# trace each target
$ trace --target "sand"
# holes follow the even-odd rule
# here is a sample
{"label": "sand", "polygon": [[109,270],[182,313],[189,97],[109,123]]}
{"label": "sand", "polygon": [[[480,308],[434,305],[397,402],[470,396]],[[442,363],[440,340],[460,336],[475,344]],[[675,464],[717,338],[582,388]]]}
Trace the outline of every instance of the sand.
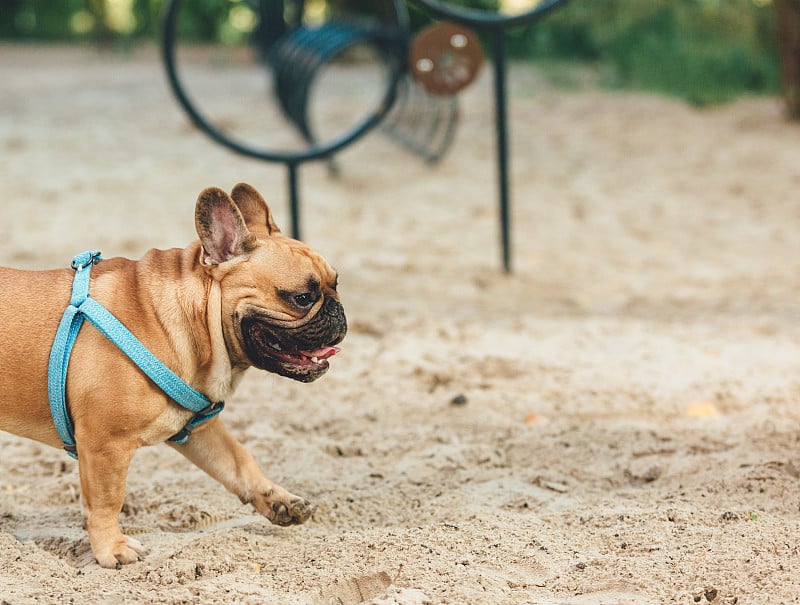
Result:
{"label": "sand", "polygon": [[[0,602],[16,605],[69,603],[524,604],[790,603],[800,600],[800,128],[785,121],[777,98],[749,98],[721,108],[697,109],[664,97],[599,90],[591,74],[564,72],[557,87],[537,67],[517,65],[511,79],[514,274],[500,271],[489,69],[461,97],[461,119],[453,148],[439,165],[428,166],[375,131],[337,156],[338,179],[320,163],[300,167],[304,237],[336,266],[351,329],[328,374],[314,384],[299,384],[252,369],[222,415],[274,480],[318,505],[310,523],[289,529],[272,526],[168,447],[143,448],[132,462],[121,524],[149,550],[143,560],[117,571],[101,569],[93,560],[80,522],[77,465],[59,450],[0,434]],[[182,246],[193,240],[193,203],[203,187],[249,182],[266,194],[279,224],[289,229],[284,167],[235,156],[192,128],[170,94],[154,49],[122,54],[89,49],[1,46],[0,56],[0,264],[24,268],[64,267],[75,253],[89,248],[136,258],[152,247]],[[324,107],[335,114],[359,88],[363,69],[354,65]],[[231,127],[250,128],[250,115],[232,112]],[[213,85],[221,69],[206,78],[209,99],[225,87]]]}

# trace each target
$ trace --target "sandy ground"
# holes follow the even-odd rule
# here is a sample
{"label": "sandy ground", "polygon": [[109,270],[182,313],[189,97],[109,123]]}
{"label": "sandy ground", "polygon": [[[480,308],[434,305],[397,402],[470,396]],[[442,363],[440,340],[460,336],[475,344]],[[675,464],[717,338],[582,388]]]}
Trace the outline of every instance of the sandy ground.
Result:
{"label": "sandy ground", "polygon": [[[271,526],[167,446],[142,449],[133,461],[121,523],[149,549],[145,560],[114,572],[93,563],[79,515],[77,467],[63,452],[0,434],[0,602],[17,605],[77,603],[520,604],[791,603],[800,600],[800,129],[785,122],[776,99],[750,99],[707,111],[655,96],[603,92],[576,79],[568,89],[554,87],[534,68],[519,66],[513,70],[511,98],[515,274],[506,277],[499,269],[489,70],[461,99],[462,117],[454,147],[441,164],[431,168],[375,132],[338,156],[341,178],[331,178],[320,163],[300,168],[305,238],[336,266],[351,330],[327,376],[307,386],[252,370],[223,413],[227,423],[277,481],[319,507],[308,525],[286,529]],[[204,186],[251,182],[268,197],[280,224],[289,227],[284,168],[234,156],[193,129],[174,102],[153,51],[126,56],[91,50],[0,46],[0,263],[23,268],[63,267],[76,252],[99,247],[105,255],[138,257],[151,247],[183,246],[194,238],[192,215],[195,198]],[[335,112],[359,86],[358,69],[326,106]],[[248,129],[249,115],[234,113],[229,119]]]}

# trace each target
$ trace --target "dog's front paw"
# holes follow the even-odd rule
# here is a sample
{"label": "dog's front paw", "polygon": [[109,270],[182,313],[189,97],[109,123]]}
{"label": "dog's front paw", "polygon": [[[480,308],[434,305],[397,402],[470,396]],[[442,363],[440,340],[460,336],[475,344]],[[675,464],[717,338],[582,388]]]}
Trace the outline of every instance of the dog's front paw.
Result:
{"label": "dog's front paw", "polygon": [[118,569],[123,565],[133,563],[139,561],[144,554],[145,549],[137,540],[123,535],[120,539],[113,540],[107,545],[93,546],[93,553],[100,566],[106,568],[114,568]]}
{"label": "dog's front paw", "polygon": [[285,526],[301,524],[308,520],[312,515],[314,508],[307,500],[297,497],[287,504],[283,502],[273,502],[272,509],[274,516],[268,516],[269,520],[274,524],[281,526]]}
{"label": "dog's front paw", "polygon": [[251,500],[242,500],[251,502],[256,510],[267,518],[271,523],[281,526],[297,525],[306,522],[314,512],[314,507],[305,499],[294,495],[277,486],[274,486],[258,494]]}

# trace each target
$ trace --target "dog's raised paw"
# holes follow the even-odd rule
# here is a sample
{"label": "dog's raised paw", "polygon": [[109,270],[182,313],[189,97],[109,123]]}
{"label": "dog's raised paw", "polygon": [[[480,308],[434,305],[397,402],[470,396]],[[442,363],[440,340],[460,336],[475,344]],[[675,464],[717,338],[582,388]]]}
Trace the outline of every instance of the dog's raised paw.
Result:
{"label": "dog's raised paw", "polygon": [[287,504],[283,502],[277,502],[273,503],[272,508],[274,515],[270,520],[274,524],[282,526],[301,524],[308,520],[311,516],[313,512],[313,507],[308,501],[301,498],[298,498],[291,501]]}

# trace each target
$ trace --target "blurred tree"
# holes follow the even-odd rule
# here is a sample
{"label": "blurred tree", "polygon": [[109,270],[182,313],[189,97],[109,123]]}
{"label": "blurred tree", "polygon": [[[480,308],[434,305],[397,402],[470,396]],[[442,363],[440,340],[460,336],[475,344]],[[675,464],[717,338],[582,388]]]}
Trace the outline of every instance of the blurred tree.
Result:
{"label": "blurred tree", "polygon": [[775,0],[776,13],[778,25],[778,44],[781,63],[781,84],[790,117],[794,119],[800,119],[800,0]]}
{"label": "blurred tree", "polygon": [[[612,87],[653,90],[677,95],[699,105],[729,101],[742,94],[777,94],[781,80],[793,115],[800,116],[800,0],[575,0],[533,26],[512,28],[508,33],[510,51],[517,59],[586,61],[598,66],[604,84]],[[144,39],[156,40],[160,33],[159,14],[167,0],[0,0],[0,39],[59,40],[90,40],[125,45]],[[276,24],[282,13],[291,17],[304,0],[183,0],[177,26],[183,41],[241,43],[249,38],[231,19],[242,7],[264,2],[258,14],[268,22]],[[329,16],[339,11],[387,15],[394,0],[305,0],[319,10],[321,5]],[[414,32],[431,23],[431,17],[413,1],[406,0]],[[496,11],[502,0],[444,0],[449,3]],[[780,28],[783,74],[778,58],[776,29]],[[274,39],[280,28],[266,37]]]}
{"label": "blurred tree", "polygon": [[22,4],[22,0],[0,0],[0,37],[5,38],[12,38],[17,36],[16,25],[16,17]]}
{"label": "blurred tree", "polygon": [[86,9],[94,18],[94,27],[92,33],[94,39],[102,45],[110,45],[114,36],[114,32],[109,26],[107,15],[107,4],[106,0],[85,0],[86,5]]}
{"label": "blurred tree", "polygon": [[743,93],[773,93],[778,91],[779,70],[775,42],[774,10],[767,0],[594,0],[590,2],[571,2],[548,18],[529,27],[518,28],[509,32],[511,53],[528,58],[570,59],[595,62],[603,67],[603,83],[613,87],[651,90],[679,96],[697,105],[726,102]]}
{"label": "blurred tree", "polygon": [[71,28],[71,17],[79,10],[83,9],[83,0],[61,0],[57,2],[46,0],[0,0],[0,37],[16,39],[26,38],[39,39],[64,39],[73,37],[74,33]]}

